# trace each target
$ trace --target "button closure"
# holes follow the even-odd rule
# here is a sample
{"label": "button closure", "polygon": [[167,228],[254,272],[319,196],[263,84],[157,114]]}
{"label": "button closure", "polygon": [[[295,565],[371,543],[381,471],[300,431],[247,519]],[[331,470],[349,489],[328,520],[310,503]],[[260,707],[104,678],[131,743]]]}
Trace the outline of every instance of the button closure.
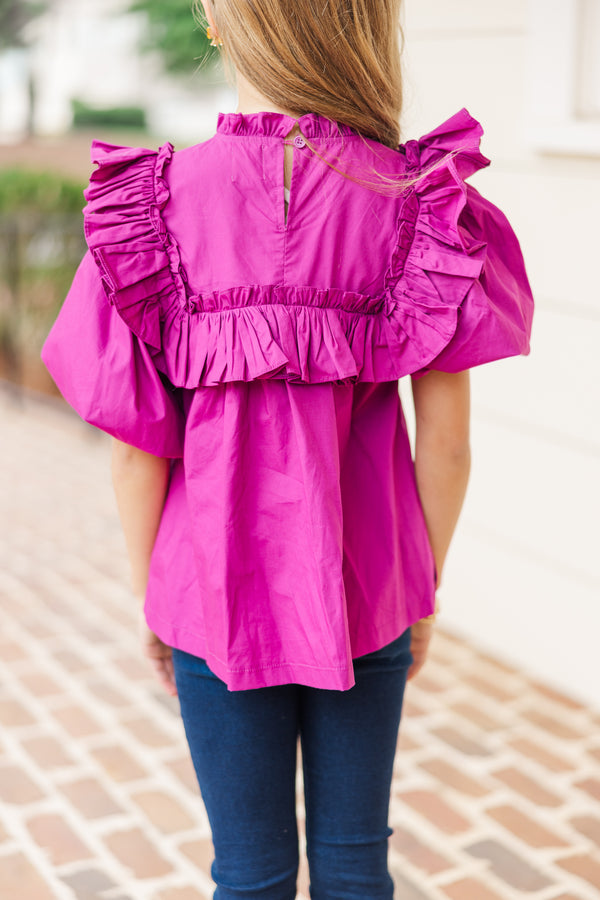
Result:
{"label": "button closure", "polygon": [[304,138],[299,134],[293,138],[293,142],[294,146],[298,148],[302,148],[306,146],[306,142]]}

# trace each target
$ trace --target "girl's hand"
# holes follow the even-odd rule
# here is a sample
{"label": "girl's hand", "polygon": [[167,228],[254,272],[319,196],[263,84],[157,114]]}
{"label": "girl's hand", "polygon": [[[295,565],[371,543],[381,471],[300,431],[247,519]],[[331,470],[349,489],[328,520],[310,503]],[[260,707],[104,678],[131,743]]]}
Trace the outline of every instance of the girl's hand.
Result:
{"label": "girl's hand", "polygon": [[142,652],[149,661],[159,681],[165,690],[172,696],[176,696],[177,692],[172,659],[172,652],[171,647],[165,644],[151,631],[146,622],[143,608],[140,608],[138,626]]}
{"label": "girl's hand", "polygon": [[411,625],[411,642],[410,649],[414,660],[408,671],[407,680],[411,679],[418,673],[425,663],[431,638],[433,634],[434,622],[425,622],[419,620]]}

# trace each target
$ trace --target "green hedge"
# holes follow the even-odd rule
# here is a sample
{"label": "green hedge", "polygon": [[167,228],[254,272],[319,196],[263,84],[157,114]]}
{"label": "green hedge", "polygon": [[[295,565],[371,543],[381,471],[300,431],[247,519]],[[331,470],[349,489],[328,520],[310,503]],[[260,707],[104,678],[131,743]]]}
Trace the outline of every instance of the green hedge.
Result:
{"label": "green hedge", "polygon": [[83,192],[84,184],[55,173],[32,171],[16,168],[0,169],[0,214],[5,215],[27,213],[36,214],[40,217],[52,213],[80,213],[85,203]]}
{"label": "green hedge", "polygon": [[104,108],[96,108],[76,99],[72,99],[73,128],[125,128],[146,129],[146,114],[143,108],[135,106]]}
{"label": "green hedge", "polygon": [[39,382],[42,374],[39,353],[42,343],[63,301],[77,267],[85,251],[82,209],[85,203],[82,183],[58,174],[13,168],[0,170],[0,375],[20,382],[33,365],[41,371],[34,381]]}

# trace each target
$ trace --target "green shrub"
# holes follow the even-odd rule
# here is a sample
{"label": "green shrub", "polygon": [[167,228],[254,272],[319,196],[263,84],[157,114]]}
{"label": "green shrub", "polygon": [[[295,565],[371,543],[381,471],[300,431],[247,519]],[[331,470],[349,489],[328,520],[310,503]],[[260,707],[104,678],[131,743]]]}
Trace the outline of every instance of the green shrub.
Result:
{"label": "green shrub", "polygon": [[6,215],[27,213],[42,216],[52,213],[81,213],[85,201],[83,195],[83,184],[55,173],[32,171],[16,168],[0,169],[0,215]]}
{"label": "green shrub", "polygon": [[144,109],[136,106],[103,108],[96,108],[74,98],[71,102],[73,115],[73,128],[125,128],[146,129],[146,115]]}
{"label": "green shrub", "polygon": [[39,172],[14,168],[0,170],[0,374],[19,382],[31,359],[38,366],[41,345],[63,301],[79,262],[85,251],[82,210],[84,205],[83,184],[55,173]]}

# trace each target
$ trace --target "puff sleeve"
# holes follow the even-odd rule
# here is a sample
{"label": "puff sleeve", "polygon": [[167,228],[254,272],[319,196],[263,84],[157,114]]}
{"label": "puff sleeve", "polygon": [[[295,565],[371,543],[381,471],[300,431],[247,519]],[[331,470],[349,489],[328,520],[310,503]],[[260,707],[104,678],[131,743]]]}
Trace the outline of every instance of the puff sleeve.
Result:
{"label": "puff sleeve", "polygon": [[458,222],[458,232],[465,248],[479,246],[485,249],[481,273],[473,283],[462,305],[458,308],[456,329],[450,341],[421,374],[430,369],[454,372],[513,355],[529,353],[533,311],[533,300],[519,241],[505,214],[470,185],[466,185],[466,201]]}
{"label": "puff sleeve", "polygon": [[157,456],[175,458],[183,455],[184,416],[173,388],[156,369],[148,348],[127,326],[110,302],[92,254],[88,251],[82,260],[61,310],[43,346],[41,357],[65,399],[83,419],[120,440]]}
{"label": "puff sleeve", "polygon": [[397,250],[392,265],[393,282],[392,296],[400,309],[420,323],[418,338],[421,350],[421,362],[409,373],[417,378],[432,370],[456,372],[498,359],[529,353],[534,302],[519,241],[505,214],[465,180],[491,162],[480,152],[479,143],[484,129],[464,108],[449,120],[417,141],[409,141],[403,147],[409,170],[423,171],[423,176],[408,197],[401,217]]}

